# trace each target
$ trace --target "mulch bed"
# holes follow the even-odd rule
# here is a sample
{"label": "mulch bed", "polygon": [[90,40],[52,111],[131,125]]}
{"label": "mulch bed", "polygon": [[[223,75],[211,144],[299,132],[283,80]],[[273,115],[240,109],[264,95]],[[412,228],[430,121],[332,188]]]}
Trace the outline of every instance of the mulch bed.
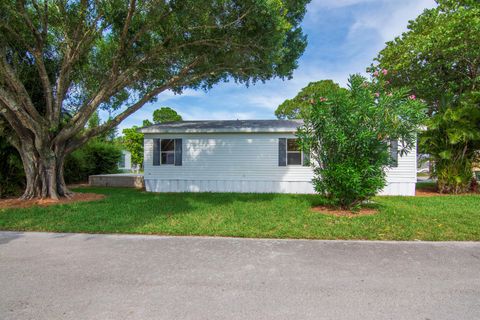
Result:
{"label": "mulch bed", "polygon": [[480,193],[480,192],[473,192],[458,194],[449,194],[439,193],[434,186],[430,187],[422,187],[422,189],[416,189],[415,196],[422,197],[431,197],[442,196],[469,195],[479,195]]}
{"label": "mulch bed", "polygon": [[367,208],[362,208],[358,211],[353,212],[353,211],[344,210],[338,209],[334,209],[329,207],[323,206],[317,206],[312,208],[313,211],[317,212],[322,214],[335,216],[340,217],[355,217],[373,215],[377,214],[379,211],[375,209]]}
{"label": "mulch bed", "polygon": [[92,193],[74,193],[71,198],[62,198],[58,200],[47,199],[43,199],[21,200],[17,198],[0,199],[0,209],[19,208],[28,208],[34,206],[47,206],[59,204],[65,204],[77,202],[84,202],[100,200],[105,198],[105,195]]}

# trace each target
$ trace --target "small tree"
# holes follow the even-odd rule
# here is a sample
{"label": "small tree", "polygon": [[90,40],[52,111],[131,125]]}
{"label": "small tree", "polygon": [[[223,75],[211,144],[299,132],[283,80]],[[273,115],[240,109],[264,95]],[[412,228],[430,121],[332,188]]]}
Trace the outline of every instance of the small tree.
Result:
{"label": "small tree", "polygon": [[141,167],[143,166],[144,152],[143,143],[144,135],[138,131],[138,126],[134,126],[131,128],[123,129],[122,145],[131,153],[131,159],[132,163]]}
{"label": "small tree", "polygon": [[386,177],[385,168],[393,163],[388,149],[391,141],[401,141],[399,153],[404,154],[414,147],[419,126],[424,118],[424,104],[408,94],[408,90],[385,88],[384,74],[388,73],[385,69],[382,73],[376,72],[372,82],[359,75],[350,76],[348,90],[340,88],[319,94],[312,92],[305,96],[299,96],[294,98],[309,102],[310,107],[303,110],[304,125],[299,130],[300,143],[303,148],[311,151],[315,175],[313,181],[316,191],[327,197],[332,205],[346,209],[354,209],[373,196],[386,185]]}
{"label": "small tree", "polygon": [[159,109],[158,109],[153,112],[153,119],[154,123],[162,123],[167,122],[182,121],[182,118],[176,111],[169,107],[163,107]]}

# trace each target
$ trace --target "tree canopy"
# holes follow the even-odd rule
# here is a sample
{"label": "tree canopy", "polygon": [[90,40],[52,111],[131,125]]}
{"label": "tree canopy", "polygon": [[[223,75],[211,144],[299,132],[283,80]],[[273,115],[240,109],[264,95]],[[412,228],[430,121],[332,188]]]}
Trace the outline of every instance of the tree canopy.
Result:
{"label": "tree canopy", "polygon": [[276,109],[275,114],[278,118],[283,119],[297,119],[302,117],[302,111],[306,108],[310,108],[311,104],[310,100],[313,95],[324,96],[332,92],[335,92],[339,90],[345,90],[331,80],[323,80],[319,81],[310,83],[298,93],[296,97],[289,99],[285,101]]}
{"label": "tree canopy", "polygon": [[380,67],[392,70],[391,82],[395,86],[407,86],[412,89],[412,93],[428,103],[430,119],[427,123],[427,130],[421,134],[420,145],[422,151],[429,154],[434,162],[434,173],[438,178],[440,192],[463,192],[468,191],[472,177],[472,164],[476,159],[480,145],[480,2],[476,0],[439,0],[436,8],[426,10],[408,25],[408,31],[387,44],[386,48],[381,51],[377,58]]}
{"label": "tree canopy", "polygon": [[[230,80],[247,84],[258,81],[265,81],[274,77],[289,78],[306,46],[306,38],[300,26],[308,0],[236,1],[183,0],[179,1],[157,0],[148,1],[140,0],[74,0],[70,1],[52,0],[29,0],[23,1],[5,0],[0,3],[0,116],[5,119],[11,133],[11,143],[21,152],[27,177],[27,189],[23,198],[39,196],[56,198],[60,195],[69,195],[63,180],[63,158],[93,137],[114,127],[145,104],[154,100],[157,95],[169,89],[180,94],[185,88],[208,89],[220,81]],[[113,115],[108,121],[96,127],[84,130],[86,123],[98,109],[110,110]]]}
{"label": "tree canopy", "polygon": [[154,123],[162,123],[167,122],[182,121],[182,117],[176,111],[169,107],[161,107],[161,108],[154,111],[153,114],[153,119]]}

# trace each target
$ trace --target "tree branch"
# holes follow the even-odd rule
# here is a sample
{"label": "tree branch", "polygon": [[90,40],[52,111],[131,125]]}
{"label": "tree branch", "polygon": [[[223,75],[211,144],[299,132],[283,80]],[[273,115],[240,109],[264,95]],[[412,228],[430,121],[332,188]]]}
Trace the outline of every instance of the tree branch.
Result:
{"label": "tree branch", "polygon": [[67,152],[74,150],[82,145],[93,137],[109,130],[113,128],[123,121],[126,118],[135,112],[160,93],[177,85],[195,81],[205,75],[205,74],[198,75],[189,79],[188,81],[182,81],[189,71],[197,65],[202,58],[200,57],[186,67],[177,75],[173,77],[163,85],[152,90],[135,103],[119,114],[102,125],[89,130],[76,139],[72,139],[67,145]]}
{"label": "tree branch", "polygon": [[[38,30],[33,24],[25,10],[25,0],[17,0],[17,7],[23,19],[27,25],[31,30],[36,40],[36,46],[32,52],[32,53],[35,58],[37,69],[39,73],[45,96],[47,113],[49,115],[53,114],[53,91],[48,74],[46,67],[43,60],[43,49],[45,40],[42,35]],[[45,30],[48,28],[45,26]]]}
{"label": "tree branch", "polygon": [[[21,81],[17,77],[14,71],[8,63],[5,56],[3,51],[0,58],[0,73],[8,86],[13,90],[13,94],[17,97],[19,102],[24,106],[23,110],[30,116],[29,121],[35,121],[40,124],[44,124],[44,120],[38,112],[38,111],[33,104],[27,91]],[[5,91],[5,95],[7,93],[2,87],[0,89]],[[18,108],[18,112],[20,112],[20,108]],[[8,98],[13,100],[13,97]]]}
{"label": "tree branch", "polygon": [[[79,33],[78,28],[75,33],[73,41],[71,41],[67,33],[64,34],[66,40],[66,51],[62,60],[62,63],[56,85],[56,96],[53,115],[52,116],[52,121],[54,125],[58,124],[61,110],[63,105],[63,101],[70,87],[71,83],[70,75],[73,67],[86,52],[89,47],[87,46],[94,40],[96,36],[104,30],[107,26],[103,26],[99,29],[96,28],[97,22],[103,17],[100,13],[94,20],[88,30],[84,32],[79,40]],[[72,47],[73,43],[77,43],[75,47]]]}
{"label": "tree branch", "polygon": [[11,109],[6,100],[1,92],[2,89],[0,87],[0,94],[3,96],[0,96],[0,114],[6,119],[10,126],[21,139],[25,139],[28,135],[28,127],[25,126],[17,116]]}

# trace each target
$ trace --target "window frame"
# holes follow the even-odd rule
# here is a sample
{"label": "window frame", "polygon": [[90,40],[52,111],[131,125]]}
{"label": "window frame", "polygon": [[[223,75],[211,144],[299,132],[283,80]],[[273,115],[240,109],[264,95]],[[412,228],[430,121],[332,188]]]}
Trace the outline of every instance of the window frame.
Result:
{"label": "window frame", "polygon": [[[176,158],[175,160],[176,154],[175,156],[176,144],[176,139],[171,138],[169,139],[160,139],[160,151],[159,149],[160,157],[160,165],[174,166]],[[173,150],[165,151],[162,150],[162,141],[164,141],[165,140],[169,140],[173,141]],[[163,159],[162,154],[173,154],[173,162],[171,163],[163,163]]]}
{"label": "window frame", "polygon": [[[298,138],[286,138],[286,166],[303,166],[304,162],[304,155],[302,150],[301,149],[297,151],[290,151],[288,150],[289,140],[297,140],[298,142]],[[290,164],[288,155],[291,154],[297,154],[299,153],[300,155],[300,163],[298,164]]]}

